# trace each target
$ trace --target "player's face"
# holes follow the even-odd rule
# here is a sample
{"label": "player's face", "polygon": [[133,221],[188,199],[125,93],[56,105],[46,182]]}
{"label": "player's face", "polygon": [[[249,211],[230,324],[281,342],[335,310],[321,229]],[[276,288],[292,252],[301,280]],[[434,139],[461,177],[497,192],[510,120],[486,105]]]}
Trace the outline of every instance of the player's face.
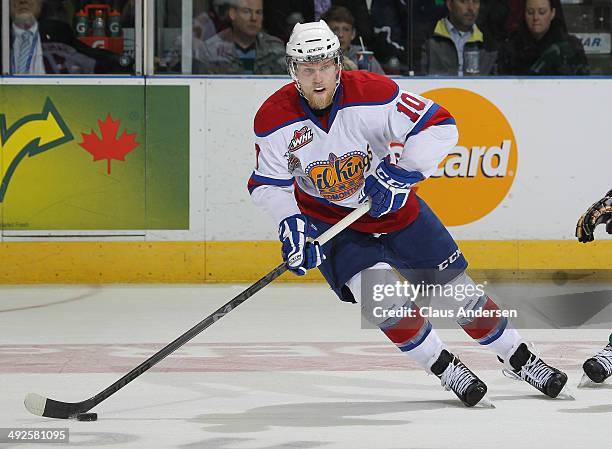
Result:
{"label": "player's face", "polygon": [[551,23],[555,16],[555,9],[551,7],[549,0],[527,0],[526,4],[525,15],[526,24],[528,29],[534,38],[538,40],[546,34],[550,27]]}
{"label": "player's face", "polygon": [[304,96],[313,109],[323,109],[327,107],[332,103],[334,93],[336,86],[336,78],[340,69],[335,63],[334,59],[328,59],[319,62],[298,64],[296,74]]}
{"label": "player's face", "polygon": [[356,33],[353,27],[350,23],[345,22],[329,21],[328,25],[330,28],[339,39],[342,51],[346,54],[352,41],[355,37]]}
{"label": "player's face", "polygon": [[461,31],[470,31],[474,24],[478,15],[480,4],[480,0],[447,0],[446,2],[449,13],[449,19],[454,26]]}

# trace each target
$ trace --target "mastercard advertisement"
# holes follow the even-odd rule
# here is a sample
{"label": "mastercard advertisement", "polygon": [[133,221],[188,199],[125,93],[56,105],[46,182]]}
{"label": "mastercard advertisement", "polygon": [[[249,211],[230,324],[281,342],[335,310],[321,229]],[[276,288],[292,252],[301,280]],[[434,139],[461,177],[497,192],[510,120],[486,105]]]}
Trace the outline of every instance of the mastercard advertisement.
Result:
{"label": "mastercard advertisement", "polygon": [[435,101],[447,109],[455,118],[459,132],[459,140],[457,146],[442,162],[434,175],[419,185],[418,193],[433,209],[446,226],[460,226],[475,222],[490,213],[502,202],[509,192],[517,173],[518,157],[517,142],[511,126],[502,112],[489,100],[471,91],[457,88],[443,88],[423,92],[422,95]]}

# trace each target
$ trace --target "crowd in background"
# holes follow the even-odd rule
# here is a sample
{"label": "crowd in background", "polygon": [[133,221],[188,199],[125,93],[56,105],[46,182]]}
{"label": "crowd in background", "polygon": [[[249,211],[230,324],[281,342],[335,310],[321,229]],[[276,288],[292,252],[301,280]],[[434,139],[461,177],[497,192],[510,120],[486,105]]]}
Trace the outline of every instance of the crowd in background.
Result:
{"label": "crowd in background", "polygon": [[[77,13],[92,2],[77,0],[9,0],[10,36],[9,73],[20,75],[57,74],[112,74],[131,73],[133,62],[130,57],[120,52],[114,52],[99,44],[92,45],[79,38],[75,25]],[[131,0],[108,2],[108,12],[113,6],[114,11],[128,11]],[[134,26],[133,21],[126,23],[121,14],[117,12],[117,26]],[[102,31],[106,39],[107,29],[106,22]]]}
{"label": "crowd in background", "polygon": [[[366,70],[394,75],[439,75],[443,76],[524,75],[572,76],[590,74],[589,64],[581,40],[569,33],[560,0],[193,0],[191,57],[189,74],[256,74],[269,75],[286,74],[285,46],[294,25],[299,22],[325,20],[339,38],[343,53],[345,70]],[[134,28],[135,0],[10,0],[11,35],[10,74],[68,73],[133,73],[133,53],[123,41],[125,29]],[[163,45],[164,34],[157,33],[155,66],[158,73],[185,73],[182,34],[177,33],[172,44]],[[158,19],[156,27],[181,29],[181,2],[175,0],[155,1],[155,7],[163,10],[163,18]],[[109,34],[112,19],[117,23],[121,34],[121,48],[113,47],[119,37]],[[97,24],[106,28],[105,43],[93,44],[92,34],[102,36]],[[88,10],[88,5],[108,4],[102,15],[96,10]],[[86,32],[78,27],[85,22]],[[107,21],[100,25],[99,17]]]}

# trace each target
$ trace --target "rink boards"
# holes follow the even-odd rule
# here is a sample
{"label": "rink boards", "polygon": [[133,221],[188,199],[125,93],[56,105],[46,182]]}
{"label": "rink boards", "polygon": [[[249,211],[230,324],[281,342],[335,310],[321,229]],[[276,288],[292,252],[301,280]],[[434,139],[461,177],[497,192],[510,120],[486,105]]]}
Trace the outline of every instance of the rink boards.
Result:
{"label": "rink boards", "polygon": [[[77,86],[111,86],[118,100],[128,92],[143,102],[133,101],[129,108],[113,106],[111,94],[105,100],[78,98],[82,113],[65,114],[67,100],[53,93],[48,95],[74,138],[56,150],[23,160],[14,171],[2,207],[0,254],[4,263],[0,283],[75,282],[220,282],[249,281],[260,277],[280,261],[275,228],[251,203],[245,186],[254,164],[252,125],[254,113],[267,96],[287,82],[288,78],[215,78],[84,78],[69,79],[51,78],[3,79],[1,83],[27,95],[35,86],[41,94],[31,96],[31,114],[40,113],[45,99],[43,85],[68,89]],[[447,225],[468,258],[471,269],[487,274],[546,275],[560,271],[571,271],[587,277],[607,277],[612,266],[612,244],[599,229],[596,243],[582,246],[573,239],[575,222],[581,213],[611,187],[608,106],[612,101],[612,79],[397,79],[402,88],[434,98],[456,117],[461,136],[455,152],[441,166],[438,174],[418,191]],[[138,146],[120,159],[96,161],[83,148],[84,132],[98,132],[96,120],[85,121],[85,115],[103,121],[109,113],[122,124],[118,132],[139,130]],[[150,101],[153,91],[182,85],[188,89],[188,105]],[[20,117],[10,103],[9,89],[1,98],[7,129],[24,119],[28,105],[19,104]],[[72,186],[47,195],[33,194],[40,185],[40,172],[60,174],[53,184]],[[174,121],[147,122],[163,115],[150,108],[167,108],[174,113]],[[2,174],[6,176],[11,160],[3,138]],[[179,164],[174,158],[163,159],[165,150],[183,158]],[[92,178],[97,182],[92,188],[78,187]],[[168,139],[160,138],[160,130],[168,130]],[[68,183],[80,175],[84,183]],[[60,156],[74,162],[67,166]],[[105,197],[99,192],[116,192]]]}

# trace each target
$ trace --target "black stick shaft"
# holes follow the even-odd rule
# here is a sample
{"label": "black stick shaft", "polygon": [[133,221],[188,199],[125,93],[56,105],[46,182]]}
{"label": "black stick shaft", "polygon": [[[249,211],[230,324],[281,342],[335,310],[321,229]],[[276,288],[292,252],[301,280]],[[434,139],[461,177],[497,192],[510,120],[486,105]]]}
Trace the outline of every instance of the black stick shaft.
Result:
{"label": "black stick shaft", "polygon": [[[287,265],[283,262],[266,275],[183,334],[99,393],[89,399],[76,403],[69,403],[46,398],[41,398],[45,401],[44,410],[42,416],[57,418],[69,418],[89,410],[115,393],[192,339],[215,322],[220,319],[284,273],[288,269]],[[322,245],[330,240],[368,211],[370,204],[369,200],[363,204],[315,239]],[[28,401],[26,396],[26,408]]]}
{"label": "black stick shaft", "polygon": [[287,265],[283,262],[274,269],[244,291],[222,306],[210,315],[156,353],[111,385],[93,397],[91,407],[95,406],[119,390],[185,344],[211,325],[244,302],[249,298],[280,276],[287,270]]}
{"label": "black stick shaft", "polygon": [[[287,270],[287,265],[283,262],[274,269],[244,291],[222,306],[210,315],[146,360],[114,383],[93,397],[91,403],[91,408],[106,399],[142,374],[196,336],[215,322],[220,319],[277,278]],[[316,240],[322,245],[326,243],[368,211],[371,203],[367,201],[322,234]]]}

